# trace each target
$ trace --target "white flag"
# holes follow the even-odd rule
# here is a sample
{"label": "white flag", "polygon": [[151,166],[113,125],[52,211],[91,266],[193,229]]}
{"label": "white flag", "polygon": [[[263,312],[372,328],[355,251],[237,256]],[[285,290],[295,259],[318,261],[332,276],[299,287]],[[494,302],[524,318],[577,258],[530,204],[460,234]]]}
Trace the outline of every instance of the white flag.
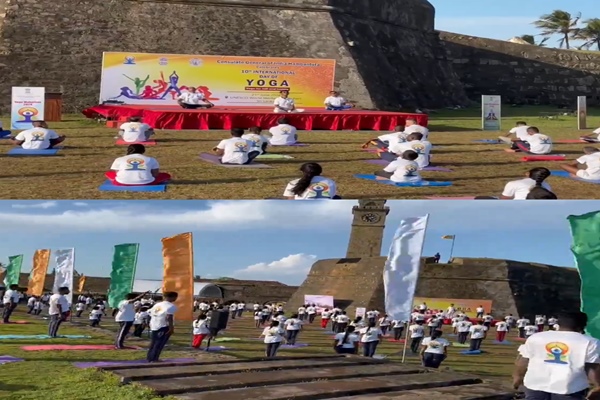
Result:
{"label": "white flag", "polygon": [[413,304],[419,273],[429,214],[423,217],[404,219],[395,234],[384,269],[385,306],[386,314],[394,320],[409,321],[413,308]]}
{"label": "white flag", "polygon": [[72,304],[73,281],[74,277],[74,267],[75,249],[63,249],[54,251],[56,265],[53,290],[56,294],[59,287],[68,287],[72,293],[66,296],[66,297],[70,304]]}

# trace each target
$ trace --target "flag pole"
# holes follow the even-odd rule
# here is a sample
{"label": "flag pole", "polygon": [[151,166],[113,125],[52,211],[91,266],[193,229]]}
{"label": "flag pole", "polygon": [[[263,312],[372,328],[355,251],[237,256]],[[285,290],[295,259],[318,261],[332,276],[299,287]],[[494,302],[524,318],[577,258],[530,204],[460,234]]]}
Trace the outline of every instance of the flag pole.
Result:
{"label": "flag pole", "polygon": [[408,345],[409,333],[410,322],[409,322],[405,324],[405,332],[406,330],[404,345],[402,355],[401,363],[405,363],[407,350]]}
{"label": "flag pole", "polygon": [[452,261],[454,249],[455,245],[456,235],[453,235],[452,237],[452,241],[450,253],[449,260],[448,262],[450,263]]}

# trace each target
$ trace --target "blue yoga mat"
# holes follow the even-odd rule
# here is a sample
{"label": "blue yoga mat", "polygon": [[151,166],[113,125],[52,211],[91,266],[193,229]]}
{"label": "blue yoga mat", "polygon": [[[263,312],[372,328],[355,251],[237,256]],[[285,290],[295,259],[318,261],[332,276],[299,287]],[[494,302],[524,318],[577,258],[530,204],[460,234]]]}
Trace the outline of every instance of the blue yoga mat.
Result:
{"label": "blue yoga mat", "polygon": [[572,177],[569,172],[565,171],[551,171],[552,176],[561,177],[577,181],[579,181],[594,184],[600,184],[600,180],[586,180]]}
{"label": "blue yoga mat", "polygon": [[373,181],[377,183],[399,187],[443,187],[452,186],[452,182],[437,182],[431,181],[409,182],[394,182],[390,180],[383,180],[379,179],[374,175],[366,175],[358,174],[353,177],[360,179]]}
{"label": "blue yoga mat", "polygon": [[494,144],[501,144],[503,143],[498,140],[488,139],[482,139],[478,140],[473,140],[474,143]]}
{"label": "blue yoga mat", "polygon": [[471,350],[467,350],[459,352],[464,355],[478,355],[482,354],[482,352],[481,350],[477,350],[469,351]]}
{"label": "blue yoga mat", "polygon": [[100,191],[115,192],[166,192],[167,184],[153,185],[129,186],[114,185],[110,180],[106,180],[99,188]]}
{"label": "blue yoga mat", "polygon": [[11,134],[11,131],[0,131],[0,139],[9,139]]}
{"label": "blue yoga mat", "polygon": [[[47,335],[0,335],[0,340],[17,340],[28,339],[26,340],[33,339],[31,340],[40,339],[40,340],[47,339],[53,339]],[[62,335],[57,338],[74,339],[88,339],[92,336],[81,335]]]}
{"label": "blue yoga mat", "polygon": [[31,156],[52,156],[57,154],[62,147],[56,147],[52,149],[36,150],[27,150],[20,147],[15,147],[8,151],[8,155]]}

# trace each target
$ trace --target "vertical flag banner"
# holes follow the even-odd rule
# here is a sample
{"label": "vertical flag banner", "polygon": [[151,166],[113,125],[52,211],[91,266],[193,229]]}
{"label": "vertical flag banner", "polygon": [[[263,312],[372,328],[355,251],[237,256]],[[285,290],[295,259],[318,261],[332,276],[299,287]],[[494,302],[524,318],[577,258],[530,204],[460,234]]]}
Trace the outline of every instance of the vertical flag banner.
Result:
{"label": "vertical flag banner", "polygon": [[596,339],[600,339],[600,295],[597,284],[600,280],[600,211],[578,216],[569,216],[568,219],[570,226],[573,240],[571,249],[574,255],[576,263],[581,279],[581,303],[582,311],[586,313],[588,317],[587,333]]}
{"label": "vertical flag banner", "polygon": [[19,284],[20,276],[21,271],[23,262],[23,255],[17,255],[15,256],[10,256],[8,265],[6,267],[5,271],[4,286],[7,287],[14,284]]}
{"label": "vertical flag banner", "polygon": [[75,253],[75,249],[70,249],[56,250],[54,253],[56,265],[55,271],[53,291],[56,293],[60,287],[68,287],[70,290],[70,294],[66,296],[69,304],[72,304],[73,288],[74,271]]}
{"label": "vertical flag banner", "polygon": [[81,277],[80,275],[78,286],[78,293],[83,293],[86,281],[86,276],[82,275]]}
{"label": "vertical flag banner", "polygon": [[179,295],[176,304],[178,309],[175,318],[179,321],[193,321],[194,281],[193,252],[193,244],[192,233],[184,233],[171,237],[162,239],[163,253],[163,264],[164,268],[163,277],[163,285],[162,292],[178,292]]}
{"label": "vertical flag banner", "polygon": [[482,95],[482,129],[485,131],[501,131],[501,96]]}
{"label": "vertical flag banner", "polygon": [[108,299],[109,307],[113,308],[117,308],[120,301],[124,300],[126,295],[132,292],[135,278],[139,248],[139,244],[120,244],[115,246],[112,265],[112,269],[110,277],[110,285],[108,293]]}
{"label": "vertical flag banner", "polygon": [[22,130],[30,129],[33,127],[32,122],[44,120],[45,94],[45,88],[41,87],[12,87],[11,123],[11,129]]}
{"label": "vertical flag banner", "polygon": [[40,250],[36,250],[33,259],[33,267],[29,277],[28,288],[28,294],[34,296],[42,296],[44,292],[44,286],[50,260],[51,250],[47,249]]}
{"label": "vertical flag banner", "polygon": [[417,285],[428,220],[429,215],[423,217],[409,218],[402,221],[393,239],[385,266],[383,275],[385,294],[385,311],[393,320],[409,321],[413,308],[413,303]]}
{"label": "vertical flag banner", "polygon": [[587,129],[587,117],[588,113],[587,106],[587,97],[585,96],[578,96],[577,100],[578,126],[578,130],[583,130]]}

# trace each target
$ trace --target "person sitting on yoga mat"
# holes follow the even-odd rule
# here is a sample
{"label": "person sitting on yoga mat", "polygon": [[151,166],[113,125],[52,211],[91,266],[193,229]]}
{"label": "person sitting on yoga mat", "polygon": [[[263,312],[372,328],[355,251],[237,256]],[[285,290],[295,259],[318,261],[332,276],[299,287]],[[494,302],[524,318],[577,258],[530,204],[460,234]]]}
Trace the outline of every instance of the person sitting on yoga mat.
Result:
{"label": "person sitting on yoga mat", "polygon": [[288,183],[282,196],[290,200],[310,200],[333,199],[341,199],[337,194],[336,184],[333,180],[321,176],[323,171],[321,166],[316,163],[305,163],[299,168],[303,176]]}
{"label": "person sitting on yoga mat", "polygon": [[423,126],[419,125],[417,119],[412,117],[410,117],[406,119],[404,134],[408,135],[414,133],[419,133],[423,135],[422,141],[423,140],[427,141],[429,136],[429,129]]}
{"label": "person sitting on yoga mat", "polygon": [[296,108],[294,99],[289,97],[289,90],[282,90],[279,97],[274,100],[274,113],[296,113],[300,111]]}
{"label": "person sitting on yoga mat", "polygon": [[40,150],[51,149],[65,140],[66,136],[59,136],[55,131],[47,129],[47,124],[43,121],[34,121],[32,124],[34,128],[20,132],[11,142],[18,146],[20,146],[26,150]]}
{"label": "person sitting on yoga mat", "polygon": [[447,358],[447,349],[450,345],[450,342],[441,337],[443,333],[441,329],[437,328],[432,333],[430,337],[424,338],[421,342],[421,349],[420,354],[422,361],[424,367],[438,369],[443,361]]}
{"label": "person sitting on yoga mat", "polygon": [[261,134],[263,130],[259,127],[252,127],[248,129],[249,133],[244,134],[241,138],[249,141],[253,143],[251,151],[259,151],[261,155],[267,153],[267,149],[269,144],[269,140]]}
{"label": "person sitting on yoga mat", "polygon": [[525,200],[532,189],[536,187],[540,187],[550,191],[551,189],[549,185],[545,181],[551,174],[549,169],[542,167],[537,167],[528,171],[525,178],[513,181],[507,183],[501,195],[501,199],[512,200]]}
{"label": "person sitting on yoga mat", "polygon": [[211,108],[216,106],[208,100],[207,100],[203,93],[197,92],[197,89],[194,87],[190,87],[187,92],[182,93],[177,99],[178,104],[183,108],[186,109]]}
{"label": "person sitting on yoga mat", "polygon": [[340,96],[340,94],[336,91],[332,91],[329,93],[329,97],[326,98],[324,102],[327,111],[343,111],[354,108],[353,105],[348,103],[347,100]]}
{"label": "person sitting on yoga mat", "polygon": [[376,176],[388,179],[394,182],[418,182],[422,181],[419,171],[419,167],[416,161],[419,156],[415,151],[407,150],[402,153],[401,156],[393,161],[381,171],[375,171]]}
{"label": "person sitting on yoga mat", "polygon": [[290,146],[296,144],[298,140],[297,129],[293,126],[289,124],[290,121],[286,118],[281,118],[277,121],[278,125],[269,129],[269,132],[272,136],[269,141],[271,145],[278,146]]}
{"label": "person sitting on yoga mat", "polygon": [[213,150],[215,154],[221,157],[221,164],[246,165],[252,163],[256,157],[261,154],[259,150],[253,150],[254,142],[242,138],[245,133],[244,129],[238,128],[233,128],[231,131],[231,138],[222,140]]}
{"label": "person sitting on yoga mat", "polygon": [[116,159],[111,166],[111,171],[107,172],[105,175],[110,181],[118,185],[129,185],[133,186],[154,185],[162,184],[167,182],[172,178],[169,174],[160,172],[158,161],[151,157],[145,156],[145,147],[141,144],[132,144],[127,147],[127,155]]}
{"label": "person sitting on yoga mat", "polygon": [[[593,147],[584,147],[583,151],[584,155],[579,158],[572,163],[561,165],[561,168],[569,173],[573,177],[585,180],[600,181],[600,149]],[[586,168],[579,168],[580,165],[584,166]]]}
{"label": "person sitting on yoga mat", "polygon": [[118,138],[121,138],[123,141],[128,143],[145,142],[149,141],[150,139],[155,133],[152,127],[147,124],[141,122],[141,117],[132,117],[127,120],[129,121],[120,126],[119,130],[119,134]]}
{"label": "person sitting on yoga mat", "polygon": [[510,130],[508,134],[501,136],[498,138],[500,141],[511,145],[511,150],[519,150],[516,144],[511,137],[513,136],[521,141],[525,141],[528,137],[528,129],[531,127],[524,121],[518,121],[515,127]]}
{"label": "person sitting on yoga mat", "polygon": [[[586,142],[591,143],[600,143],[600,128],[599,128],[595,130],[594,130],[592,134],[588,135],[581,136],[581,138],[580,139]],[[0,129],[1,131],[1,127],[0,125]]]}
{"label": "person sitting on yoga mat", "polygon": [[388,152],[380,152],[379,155],[381,159],[388,161],[392,161],[396,159],[398,154],[401,154],[408,150],[412,150],[418,154],[416,161],[420,169],[426,168],[430,163],[430,153],[432,146],[430,142],[424,140],[422,133],[413,133],[407,136],[407,141],[403,143],[398,143],[395,145],[390,147]]}
{"label": "person sitting on yoga mat", "polygon": [[517,138],[511,140],[517,148],[516,150],[510,149],[506,149],[507,152],[523,152],[536,155],[546,155],[551,153],[553,148],[552,139],[548,136],[540,133],[539,127],[528,127],[527,132],[528,136],[523,139]]}
{"label": "person sitting on yoga mat", "polygon": [[405,142],[408,135],[404,133],[404,126],[398,126],[394,127],[394,132],[382,135],[365,143],[361,148],[366,149],[373,146],[381,150],[387,151],[390,147],[395,145],[399,143]]}

